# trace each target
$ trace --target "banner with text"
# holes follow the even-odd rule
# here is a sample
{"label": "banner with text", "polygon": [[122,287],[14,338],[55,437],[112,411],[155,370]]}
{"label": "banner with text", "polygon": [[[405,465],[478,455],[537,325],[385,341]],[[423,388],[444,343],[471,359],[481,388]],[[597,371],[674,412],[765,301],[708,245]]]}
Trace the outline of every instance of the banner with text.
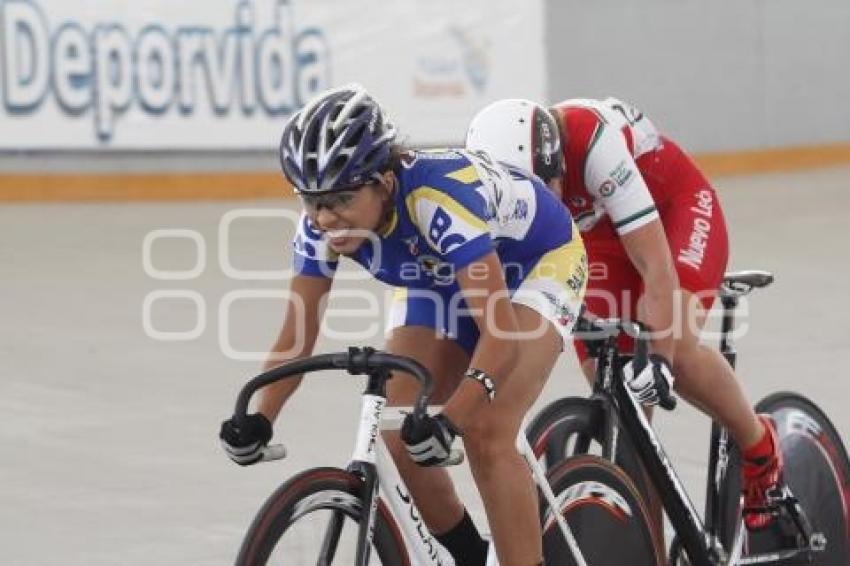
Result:
{"label": "banner with text", "polygon": [[461,140],[468,121],[480,106],[501,97],[544,98],[545,92],[542,0],[518,3],[507,0],[400,0],[394,3],[371,0],[211,0],[200,2],[174,2],[170,0],[139,0],[123,3],[94,0],[0,0],[0,149],[267,149],[275,147],[284,121],[316,93],[332,86],[357,81],[371,91],[388,110],[408,143],[429,145]]}

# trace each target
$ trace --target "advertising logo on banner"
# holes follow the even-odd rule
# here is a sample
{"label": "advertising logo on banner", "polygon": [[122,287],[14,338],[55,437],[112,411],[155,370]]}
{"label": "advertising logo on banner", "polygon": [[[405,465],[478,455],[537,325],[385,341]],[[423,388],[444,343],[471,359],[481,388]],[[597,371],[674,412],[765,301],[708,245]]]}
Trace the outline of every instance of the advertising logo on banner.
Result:
{"label": "advertising logo on banner", "polygon": [[426,52],[418,54],[416,58],[416,71],[413,81],[413,96],[425,99],[448,98],[463,98],[471,93],[479,94],[485,91],[492,63],[487,39],[484,34],[471,32],[452,26],[447,30],[448,44],[447,48],[441,52]]}
{"label": "advertising logo on banner", "polygon": [[[2,101],[0,148],[101,148],[134,149],[191,148],[273,148],[284,119],[320,91],[337,84],[358,80],[377,95],[415,142],[426,143],[457,139],[469,115],[483,102],[499,95],[493,81],[496,70],[523,66],[521,58],[500,55],[493,45],[507,26],[533,35],[540,26],[533,14],[519,17],[502,1],[504,17],[482,0],[470,3],[481,9],[477,19],[461,20],[448,1],[382,3],[375,0],[354,0],[343,3],[326,0],[208,0],[202,3],[177,3],[166,0],[140,0],[130,3],[106,3],[93,0],[0,0],[0,94]],[[542,62],[532,92],[504,92],[503,96],[542,94]],[[399,27],[398,21],[411,21],[412,30]],[[542,37],[536,55],[542,59]]]}

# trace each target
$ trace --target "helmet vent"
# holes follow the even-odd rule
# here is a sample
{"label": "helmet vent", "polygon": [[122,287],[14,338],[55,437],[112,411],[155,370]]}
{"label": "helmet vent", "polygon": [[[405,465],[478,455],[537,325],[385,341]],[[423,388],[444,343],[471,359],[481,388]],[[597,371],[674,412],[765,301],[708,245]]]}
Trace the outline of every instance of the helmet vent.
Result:
{"label": "helmet vent", "polygon": [[352,84],[327,91],[316,98],[291,117],[284,129],[280,151],[280,158],[286,177],[304,192],[321,193],[347,189],[370,178],[384,166],[392,149],[396,135],[395,129],[378,104],[361,86]]}
{"label": "helmet vent", "polygon": [[332,128],[328,128],[325,133],[326,137],[326,146],[329,147],[333,146],[337,139],[337,133]]}
{"label": "helmet vent", "polygon": [[291,146],[297,147],[301,142],[302,136],[302,132],[298,127],[292,129],[292,135]]}
{"label": "helmet vent", "polygon": [[325,169],[325,173],[328,178],[333,179],[341,172],[348,162],[348,155],[338,155],[333,161],[330,166]]}
{"label": "helmet vent", "polygon": [[363,137],[365,133],[367,125],[363,124],[356,129],[350,136],[351,143],[348,145],[357,145]]}
{"label": "helmet vent", "polygon": [[314,178],[317,176],[318,168],[318,164],[316,158],[309,158],[304,162],[305,176],[308,178]]}

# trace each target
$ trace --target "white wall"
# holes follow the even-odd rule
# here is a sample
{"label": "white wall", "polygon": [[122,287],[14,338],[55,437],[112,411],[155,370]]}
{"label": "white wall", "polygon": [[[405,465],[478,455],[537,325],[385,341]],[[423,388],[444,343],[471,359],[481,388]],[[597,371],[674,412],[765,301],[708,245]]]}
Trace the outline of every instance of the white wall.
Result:
{"label": "white wall", "polygon": [[616,96],[630,101],[647,113],[662,130],[681,141],[689,150],[714,151],[850,141],[850,0],[548,0],[545,9],[549,103],[567,98]]}

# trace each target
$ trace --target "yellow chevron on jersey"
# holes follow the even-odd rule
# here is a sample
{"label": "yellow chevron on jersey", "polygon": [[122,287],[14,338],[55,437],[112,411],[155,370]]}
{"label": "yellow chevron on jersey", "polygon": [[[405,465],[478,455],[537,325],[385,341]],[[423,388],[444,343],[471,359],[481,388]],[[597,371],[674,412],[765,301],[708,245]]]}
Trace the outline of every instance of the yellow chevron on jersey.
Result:
{"label": "yellow chevron on jersey", "polygon": [[571,241],[543,255],[526,278],[529,281],[539,279],[559,282],[564,287],[558,292],[565,292],[574,298],[583,297],[587,282],[589,267],[584,245],[576,226],[573,222],[572,228],[574,236]]}
{"label": "yellow chevron on jersey", "polygon": [[445,175],[447,177],[464,184],[471,184],[479,182],[480,178],[477,170],[474,165],[469,165],[469,166],[459,169]]}

